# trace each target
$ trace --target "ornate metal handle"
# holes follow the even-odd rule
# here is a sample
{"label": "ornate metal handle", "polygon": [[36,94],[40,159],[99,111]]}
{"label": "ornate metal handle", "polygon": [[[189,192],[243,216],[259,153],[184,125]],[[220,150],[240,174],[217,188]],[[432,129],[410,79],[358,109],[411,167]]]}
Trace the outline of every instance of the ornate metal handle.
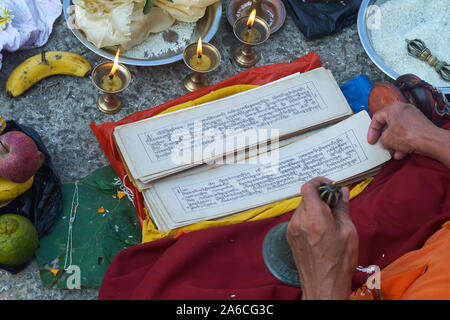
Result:
{"label": "ornate metal handle", "polygon": [[342,195],[341,192],[340,187],[335,184],[335,182],[331,182],[329,183],[323,182],[318,188],[318,192],[321,199],[332,209],[336,206],[340,199]]}
{"label": "ornate metal handle", "polygon": [[406,39],[407,45],[408,54],[428,63],[430,66],[434,67],[442,79],[446,81],[450,81],[450,65],[444,61],[440,61],[436,56],[432,55],[430,50],[425,44],[422,40],[418,39],[410,40],[412,41]]}

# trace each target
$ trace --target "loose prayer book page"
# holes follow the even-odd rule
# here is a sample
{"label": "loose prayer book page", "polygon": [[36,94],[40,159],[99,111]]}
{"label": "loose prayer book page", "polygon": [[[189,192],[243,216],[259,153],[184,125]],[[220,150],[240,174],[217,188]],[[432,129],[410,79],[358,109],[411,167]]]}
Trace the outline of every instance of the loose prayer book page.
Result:
{"label": "loose prayer book page", "polygon": [[[303,74],[298,73],[260,87],[225,98],[189,108],[116,127],[113,134],[115,142],[125,165],[140,190],[148,188],[150,182],[165,176],[199,165],[235,152],[242,152],[243,148],[230,150],[227,148],[207,154],[195,152],[195,148],[206,151],[213,142],[207,135],[212,131],[225,137],[226,132],[268,129],[278,129],[279,140],[342,120],[353,113],[330,71],[323,68],[319,68]],[[180,162],[174,161],[174,152],[181,144],[187,142],[193,155],[188,161]],[[244,148],[253,148],[269,138],[257,136],[257,140],[247,143]]]}
{"label": "loose prayer book page", "polygon": [[[188,174],[191,170],[156,181],[149,189],[143,192],[145,203],[158,229],[165,231],[200,221],[219,218],[299,195],[302,184],[317,176],[323,176],[342,184],[360,180],[374,173],[380,166],[391,158],[390,154],[378,144],[372,145],[368,144],[366,139],[371,120],[367,112],[363,111],[327,128],[321,130],[304,138],[285,145],[268,153],[257,156],[254,162],[249,164],[251,158],[236,164],[216,166],[210,165],[203,168],[191,169],[196,174]],[[268,162],[267,158],[273,156],[274,152],[278,153],[277,161]]]}

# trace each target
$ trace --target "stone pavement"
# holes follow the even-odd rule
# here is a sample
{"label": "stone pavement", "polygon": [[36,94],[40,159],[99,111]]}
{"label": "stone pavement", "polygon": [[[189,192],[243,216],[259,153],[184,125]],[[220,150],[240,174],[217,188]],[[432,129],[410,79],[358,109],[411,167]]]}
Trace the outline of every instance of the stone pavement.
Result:
{"label": "stone pavement", "polygon": [[[99,92],[93,85],[90,78],[79,78],[68,76],[58,76],[46,79],[16,99],[6,97],[4,89],[0,92],[0,116],[34,128],[41,136],[53,158],[53,162],[63,183],[72,182],[87,175],[98,168],[109,164],[89,126],[92,120],[98,123],[116,121],[134,112],[156,106],[186,93],[181,80],[190,72],[181,60],[180,61],[169,65],[152,67],[140,67],[128,66],[133,78],[130,86],[120,94],[124,104],[122,110],[114,115],[103,114],[95,107]],[[339,85],[361,74],[366,74],[373,83],[389,80],[369,59],[360,43],[357,30],[355,25],[335,35],[308,42],[298,30],[291,18],[287,17],[285,25],[257,50],[261,53],[261,59],[257,66],[281,62],[290,62],[311,51],[317,52],[324,66],[330,69]],[[96,299],[98,291],[92,289],[70,290],[54,290],[45,288],[40,281],[37,264],[34,260],[24,271],[15,275],[0,270],[0,299]],[[4,52],[3,67],[0,71],[0,88],[4,88],[7,78],[14,68],[28,58],[43,51],[69,51],[83,55],[94,67],[105,60],[83,46],[70,31],[62,15],[55,23],[53,32],[46,46],[42,48],[11,53]],[[222,53],[222,62],[218,69],[208,76],[209,83],[215,83],[243,71],[232,62],[231,55],[239,44],[233,34],[232,29],[223,14],[219,30],[211,42]]]}

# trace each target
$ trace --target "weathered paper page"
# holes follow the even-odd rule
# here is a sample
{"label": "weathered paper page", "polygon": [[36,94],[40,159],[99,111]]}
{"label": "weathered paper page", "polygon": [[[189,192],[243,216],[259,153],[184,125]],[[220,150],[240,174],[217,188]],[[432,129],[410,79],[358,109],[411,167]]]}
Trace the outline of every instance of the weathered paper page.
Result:
{"label": "weathered paper page", "polygon": [[[117,145],[133,177],[144,184],[167,173],[171,173],[212,160],[234,150],[228,150],[223,141],[223,147],[210,153],[196,152],[196,150],[211,150],[210,146],[217,142],[211,136],[211,132],[226,137],[226,132],[268,129],[279,129],[279,138],[303,131],[309,128],[348,116],[352,111],[334,79],[328,70],[321,68],[302,74],[295,74],[272,83],[233,96],[169,114],[117,127],[114,133]],[[181,142],[188,143],[192,155],[187,162],[174,162],[174,150],[180,147]],[[257,137],[256,141],[248,141],[246,147],[259,144],[265,137]]]}
{"label": "weathered paper page", "polygon": [[[154,206],[149,208],[151,213],[156,209],[157,214],[163,214],[168,227],[173,228],[203,220],[212,219],[239,212],[298,195],[302,184],[317,176],[324,176],[337,182],[351,178],[369,170],[376,168],[390,159],[390,154],[379,145],[369,145],[366,140],[367,133],[371,120],[366,112],[361,112],[339,123],[298,141],[279,149],[279,161],[276,168],[270,165],[260,164],[243,164],[225,165],[213,170],[203,171],[194,175],[174,176],[163,179],[155,183],[145,198],[153,198]],[[270,174],[274,169],[279,171],[274,174]]]}

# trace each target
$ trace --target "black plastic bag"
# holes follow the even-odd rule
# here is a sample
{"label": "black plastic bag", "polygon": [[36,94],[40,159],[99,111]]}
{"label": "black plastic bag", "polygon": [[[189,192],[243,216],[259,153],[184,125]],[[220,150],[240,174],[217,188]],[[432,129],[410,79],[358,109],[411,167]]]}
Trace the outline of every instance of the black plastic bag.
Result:
{"label": "black plastic bag", "polygon": [[[62,194],[61,183],[52,164],[50,155],[37,132],[31,128],[17,124],[13,121],[8,121],[4,133],[11,131],[21,131],[33,139],[39,149],[45,156],[45,161],[41,168],[35,174],[33,184],[31,188],[8,205],[0,209],[0,215],[11,213],[19,214],[28,218],[33,223],[37,230],[40,239],[50,231],[60,213],[62,206]],[[0,265],[0,269],[6,270],[12,273],[17,273],[23,270],[27,266],[28,262],[20,266],[12,267]]]}
{"label": "black plastic bag", "polygon": [[358,13],[362,0],[322,1],[313,1],[305,2],[302,0],[283,0],[286,6],[287,11],[294,20],[297,26],[307,39],[314,39],[332,34],[341,30],[346,27],[356,23]]}

